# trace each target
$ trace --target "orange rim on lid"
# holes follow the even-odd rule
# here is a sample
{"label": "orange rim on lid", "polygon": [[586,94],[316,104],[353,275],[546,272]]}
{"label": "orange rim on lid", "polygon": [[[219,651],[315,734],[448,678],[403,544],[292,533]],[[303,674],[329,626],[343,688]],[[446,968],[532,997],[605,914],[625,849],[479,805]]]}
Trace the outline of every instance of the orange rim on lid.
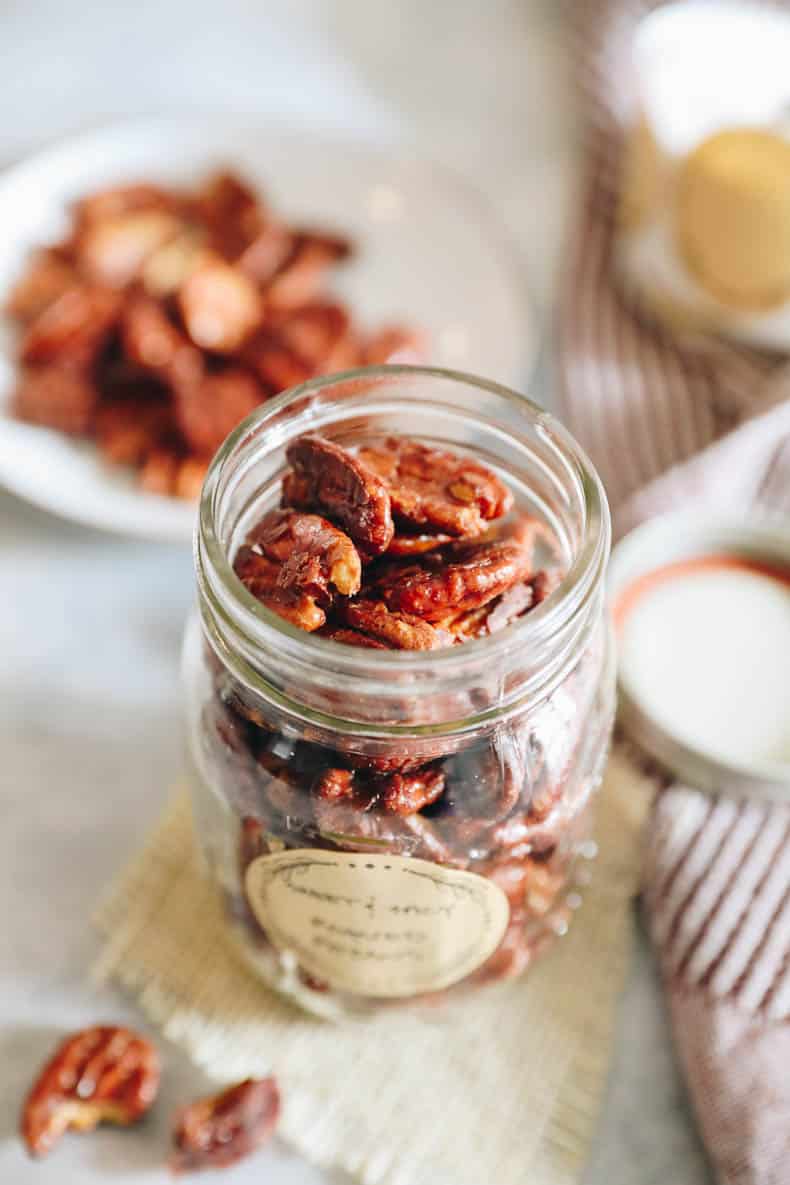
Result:
{"label": "orange rim on lid", "polygon": [[628,736],[675,777],[706,791],[787,801],[790,796],[790,531],[769,521],[724,521],[680,512],[652,519],[626,536],[613,550],[608,589],[617,642],[620,723]]}

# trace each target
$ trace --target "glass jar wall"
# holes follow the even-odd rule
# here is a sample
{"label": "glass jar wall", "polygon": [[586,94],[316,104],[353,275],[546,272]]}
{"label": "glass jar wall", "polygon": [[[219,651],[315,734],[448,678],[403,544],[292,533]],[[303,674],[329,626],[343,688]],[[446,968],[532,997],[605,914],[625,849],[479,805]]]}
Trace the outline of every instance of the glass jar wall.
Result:
{"label": "glass jar wall", "polygon": [[[339,1016],[403,1002],[431,999],[522,972],[545,943],[567,927],[578,859],[591,851],[594,801],[611,728],[615,692],[602,585],[609,544],[609,517],[599,480],[581,451],[552,418],[519,396],[470,376],[419,368],[389,367],[313,382],[264,406],[229,438],[213,462],[203,493],[195,550],[200,610],[187,629],[184,658],[190,769],[198,837],[227,915],[229,932],[266,982],[322,1015]],[[351,449],[394,435],[472,455],[488,466],[513,490],[516,514],[535,524],[535,569],[554,574],[551,594],[503,629],[482,638],[427,651],[356,648],[299,630],[254,598],[234,574],[232,559],[254,524],[279,501],[288,443],[308,431]]]}

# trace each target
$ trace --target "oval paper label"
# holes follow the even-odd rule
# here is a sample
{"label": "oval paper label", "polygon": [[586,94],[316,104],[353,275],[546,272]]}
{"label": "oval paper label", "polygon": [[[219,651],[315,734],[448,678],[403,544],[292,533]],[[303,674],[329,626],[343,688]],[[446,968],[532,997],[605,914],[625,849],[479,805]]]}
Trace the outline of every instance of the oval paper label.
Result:
{"label": "oval paper label", "polygon": [[246,890],[252,910],[276,949],[292,952],[302,967],[337,990],[381,998],[408,996],[441,989],[463,979],[486,961],[502,940],[509,918],[509,905],[503,891],[487,878],[413,858],[376,854],[335,853],[316,849],[298,849],[257,858],[246,870]]}

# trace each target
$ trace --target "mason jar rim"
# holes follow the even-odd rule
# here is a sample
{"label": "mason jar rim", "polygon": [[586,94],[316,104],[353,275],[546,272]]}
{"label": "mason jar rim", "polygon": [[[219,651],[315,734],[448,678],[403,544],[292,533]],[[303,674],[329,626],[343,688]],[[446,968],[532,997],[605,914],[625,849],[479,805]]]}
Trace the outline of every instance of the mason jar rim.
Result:
{"label": "mason jar rim", "polygon": [[[212,612],[229,623],[228,604],[233,606],[234,623],[254,642],[276,643],[285,663],[290,656],[363,681],[367,692],[374,692],[377,680],[390,687],[392,676],[419,675],[427,670],[452,682],[474,658],[489,661],[492,666],[516,647],[544,645],[584,607],[599,586],[609,549],[611,521],[603,486],[589,458],[559,421],[532,400],[496,382],[457,370],[400,364],[347,370],[301,383],[260,406],[232,431],[212,459],[202,490],[194,539],[194,559],[200,593],[209,599]],[[254,597],[237,577],[216,530],[218,506],[228,468],[244,444],[291,405],[341,384],[392,378],[399,376],[454,382],[489,393],[505,401],[517,416],[523,416],[552,440],[578,484],[584,508],[583,542],[557,590],[537,607],[497,633],[459,645],[427,651],[359,649],[304,631],[274,613]],[[378,733],[382,731],[309,709],[294,700],[302,715],[319,716],[355,731]],[[393,726],[387,727],[387,734],[435,731],[432,727]],[[467,727],[491,714],[485,711],[463,720]],[[263,685],[282,703],[283,695],[263,679]],[[294,435],[310,430],[309,425],[302,425]],[[278,439],[278,445],[294,437],[289,434]],[[437,694],[437,683],[432,681],[431,694]]]}

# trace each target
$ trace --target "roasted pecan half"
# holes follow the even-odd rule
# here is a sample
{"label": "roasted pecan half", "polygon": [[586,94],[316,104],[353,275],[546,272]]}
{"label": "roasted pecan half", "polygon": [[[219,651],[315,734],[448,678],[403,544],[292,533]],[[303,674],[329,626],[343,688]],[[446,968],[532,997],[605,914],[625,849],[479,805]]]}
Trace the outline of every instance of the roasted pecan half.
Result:
{"label": "roasted pecan half", "polygon": [[261,319],[262,307],[259,292],[253,280],[243,272],[218,257],[212,257],[207,253],[202,262],[192,270],[178,291],[178,303],[187,332],[194,343],[204,349],[223,354],[234,353],[258,325]]}
{"label": "roasted pecan half", "polygon": [[509,510],[513,502],[512,494],[491,470],[468,457],[431,448],[405,438],[389,438],[379,447],[360,448],[359,459],[382,479],[390,496],[393,516],[418,528],[428,528],[428,533],[446,533],[453,536],[474,537],[484,531],[486,521],[498,518]]}
{"label": "roasted pecan half", "polygon": [[69,288],[29,324],[20,344],[20,357],[24,363],[37,364],[63,359],[87,363],[93,359],[116,322],[120,309],[118,293],[97,285],[82,284]]}
{"label": "roasted pecan half", "polygon": [[341,605],[338,610],[344,621],[352,628],[384,642],[391,648],[409,650],[431,650],[440,648],[453,642],[451,635],[435,627],[421,617],[388,608],[386,604],[363,596]]}
{"label": "roasted pecan half", "polygon": [[389,496],[381,479],[354,455],[335,443],[307,433],[291,443],[286,450],[286,456],[293,469],[283,480],[283,505],[319,510],[340,523],[367,556],[378,555],[387,549],[394,533]]}
{"label": "roasted pecan half", "polygon": [[38,1076],[24,1105],[21,1121],[21,1134],[31,1154],[39,1157],[48,1153],[68,1129],[90,1131],[103,1121],[126,1126],[140,1119],[150,1107],[157,1094],[160,1077],[160,1061],[156,1050],[148,1040],[125,1028],[114,1026],[98,1026],[75,1033],[63,1042]]}
{"label": "roasted pecan half", "polygon": [[148,257],[176,235],[180,228],[180,222],[172,213],[162,210],[151,209],[123,213],[88,225],[77,237],[76,246],[78,260],[82,271],[93,279],[117,288],[125,286],[139,275]]}
{"label": "roasted pecan half", "polygon": [[79,228],[135,211],[158,209],[172,211],[178,206],[177,196],[157,186],[147,183],[134,183],[128,185],[105,188],[94,192],[78,201],[74,206],[75,219]]}
{"label": "roasted pecan half", "polygon": [[215,1095],[195,1101],[180,1112],[175,1121],[173,1132],[174,1152],[169,1164],[175,1173],[211,1168],[227,1167],[248,1156],[264,1144],[272,1135],[280,1115],[280,1093],[274,1076],[261,1079],[247,1079]]}
{"label": "roasted pecan half", "polygon": [[288,510],[275,510],[266,515],[248,537],[249,544],[258,548],[265,556],[281,565],[278,581],[279,587],[288,592],[307,593],[324,606],[331,604],[334,590],[346,597],[354,595],[360,588],[361,562],[355,546],[347,535],[321,516]]}
{"label": "roasted pecan half", "polygon": [[309,632],[319,629],[326,622],[326,613],[309,594],[286,593],[279,585],[278,580],[282,566],[245,545],[240,548],[234,560],[234,571],[250,593],[274,612],[296,626]]}
{"label": "roasted pecan half", "polygon": [[300,231],[295,234],[290,255],[265,290],[266,305],[271,309],[295,308],[313,300],[323,285],[327,270],[350,254],[350,245],[347,239],[310,231]]}
{"label": "roasted pecan half", "polygon": [[378,596],[391,610],[415,615],[429,621],[443,623],[457,613],[474,609],[487,603],[527,577],[531,569],[531,552],[513,543],[490,542],[473,545],[456,545],[440,551],[428,553],[412,564],[386,564],[375,580],[370,596]]}
{"label": "roasted pecan half", "polygon": [[408,773],[393,773],[382,782],[380,790],[380,799],[383,809],[388,813],[400,815],[411,815],[436,801],[443,792],[445,784],[444,774],[436,768]]}
{"label": "roasted pecan half", "polygon": [[175,416],[180,430],[191,449],[204,456],[211,456],[231,431],[262,402],[265,395],[254,377],[240,367],[230,366],[226,369],[215,373],[204,374],[196,378],[177,376],[173,384],[174,406]]}
{"label": "roasted pecan half", "polygon": [[18,418],[27,422],[55,429],[69,435],[85,435],[94,422],[99,393],[90,375],[81,367],[53,363],[49,365],[30,368],[22,372],[19,383],[13,396],[13,411]]}
{"label": "roasted pecan half", "polygon": [[12,317],[23,323],[28,323],[40,315],[56,300],[77,283],[77,274],[72,262],[53,249],[44,249],[36,253],[28,267],[13,287],[6,303],[6,312]]}

